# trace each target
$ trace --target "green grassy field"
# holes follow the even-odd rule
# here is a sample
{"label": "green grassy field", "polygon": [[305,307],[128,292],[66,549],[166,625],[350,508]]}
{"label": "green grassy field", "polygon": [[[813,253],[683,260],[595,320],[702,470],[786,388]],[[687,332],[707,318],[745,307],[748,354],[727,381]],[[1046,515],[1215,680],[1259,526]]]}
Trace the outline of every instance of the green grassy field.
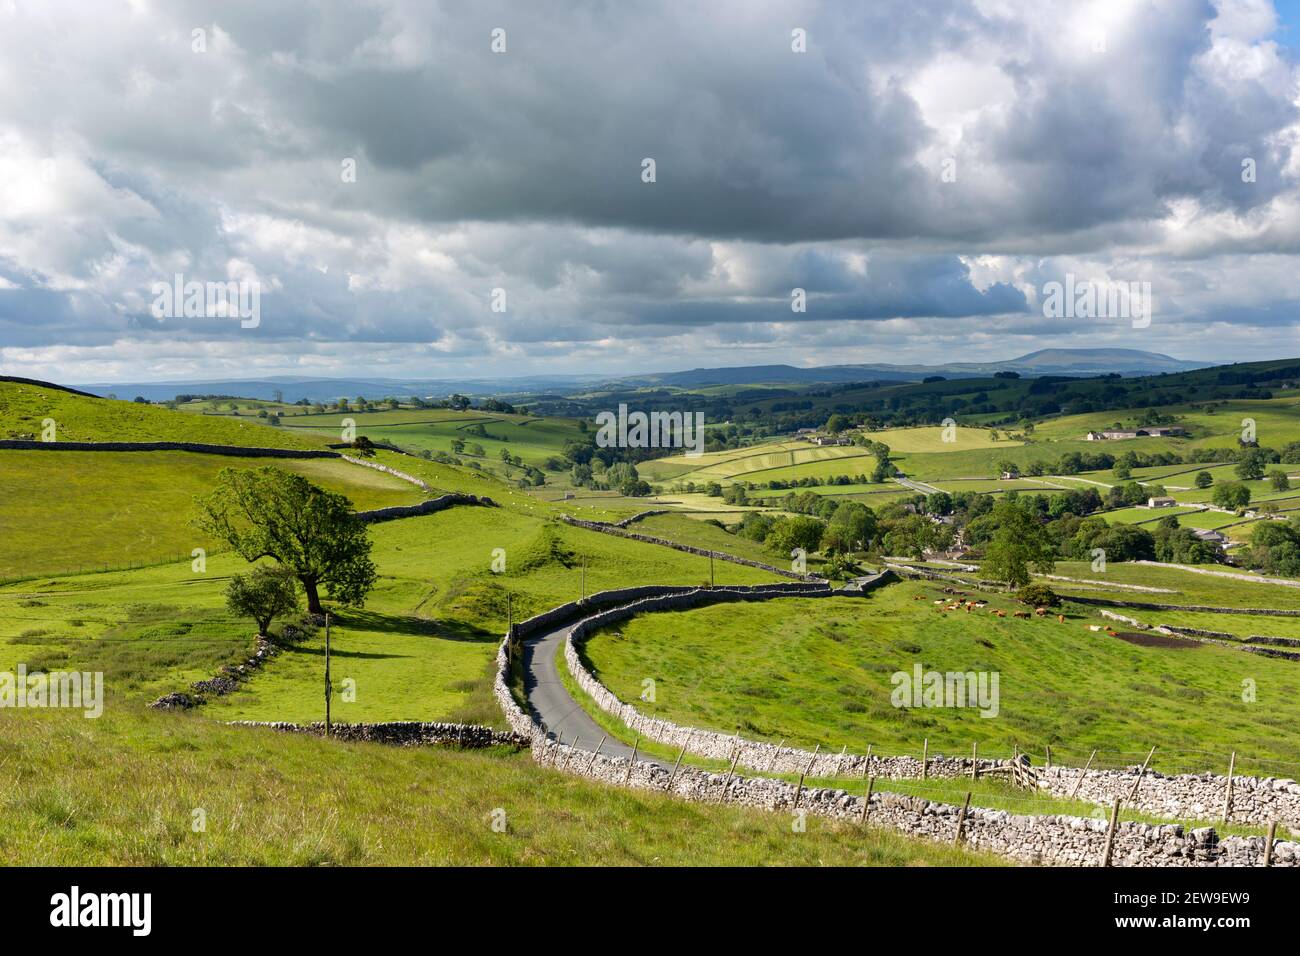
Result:
{"label": "green grassy field", "polygon": [[[674,614],[647,615],[591,638],[585,652],[599,675],[624,700],[636,700],[646,677],[656,680],[656,714],[679,722],[809,748],[865,750],[918,753],[927,737],[931,752],[968,753],[973,742],[989,753],[1009,752],[1012,746],[1041,754],[1048,743],[1059,761],[1083,763],[1092,747],[1108,752],[1098,758],[1122,761],[1156,743],[1161,752],[1153,765],[1165,769],[1206,769],[1219,761],[1201,754],[1238,752],[1239,768],[1249,757],[1287,762],[1290,776],[1300,770],[1300,742],[1291,731],[1299,712],[1300,666],[1192,642],[1180,649],[1138,646],[1085,628],[1085,622],[1099,620],[1091,610],[1072,612],[1069,620],[996,618],[986,611],[945,614],[933,609],[939,588],[904,582],[875,592],[867,599],[843,598],[721,606]],[[999,672],[1001,709],[994,719],[969,708],[895,708],[890,701],[892,673],[909,672],[917,662],[926,670]],[[1258,703],[1241,701],[1243,679],[1256,681]],[[1005,598],[993,598],[994,606],[1013,607]]]}
{"label": "green grassy field", "polygon": [[[1096,804],[1053,796],[1046,793],[1028,793],[1010,782],[991,777],[982,777],[973,781],[968,778],[915,780],[905,779],[876,779],[874,791],[907,794],[951,804],[961,804],[969,792],[972,805],[1026,815],[1063,815],[1097,817]],[[679,751],[675,748],[644,739],[633,733],[619,720],[599,710],[592,699],[578,687],[560,653],[558,659],[561,681],[609,736],[629,745],[636,744],[642,754],[669,762],[677,760]],[[1220,834],[1263,835],[1264,828],[1238,824],[1226,825],[1208,815],[1176,821],[1122,808],[1120,819],[1151,823],[1180,822],[1190,827],[1212,822]],[[860,775],[804,778],[805,785],[840,789],[857,794],[864,792],[864,782]],[[726,772],[729,762],[687,755],[683,757],[683,764],[714,772]],[[797,782],[797,775],[765,772],[746,768],[746,774]],[[985,751],[986,756],[1006,757],[1009,753]]]}
{"label": "green grassy field", "polygon": [[[464,411],[411,409],[395,411],[314,415],[286,422],[283,429],[297,433],[317,434],[335,441],[340,440],[344,418],[355,422],[357,434],[398,446],[406,450],[452,453],[452,442],[457,439],[482,446],[484,456],[472,456],[462,452],[462,457],[497,471],[502,469],[500,455],[503,450],[540,469],[548,457],[560,455],[566,440],[582,438],[577,420],[490,413],[473,410]],[[480,425],[487,435],[472,434],[470,428]]]}
{"label": "green grassy field", "polygon": [[0,550],[0,580],[61,572],[142,565],[189,555],[194,548],[216,549],[219,545],[190,526],[195,497],[212,491],[220,469],[274,466],[304,476],[326,489],[346,495],[357,510],[416,503],[425,497],[418,487],[387,474],[338,459],[258,459],[179,452],[137,452],[0,450],[0,525],[5,529],[5,547]]}
{"label": "green grassy field", "polygon": [[[127,708],[90,721],[64,712],[0,711],[0,761],[7,769],[6,787],[0,793],[0,863],[7,865],[769,865],[997,865],[996,857],[907,839],[890,832],[809,818],[806,833],[792,833],[788,816],[730,807],[687,803],[663,796],[598,785],[537,767],[528,755],[329,742],[271,731],[226,727],[195,716],[153,713]],[[492,830],[493,812],[505,811],[506,832]],[[195,810],[203,810],[204,830],[194,832]]]}
{"label": "green grassy field", "polygon": [[[334,680],[355,680],[355,702],[337,703],[339,720],[439,719],[469,714],[488,723],[502,719],[489,697],[487,669],[511,613],[517,621],[580,595],[584,559],[587,591],[649,583],[696,584],[709,581],[709,559],[559,524],[505,508],[460,507],[428,516],[375,525],[371,530],[380,579],[364,610],[338,609],[332,636]],[[0,588],[0,669],[18,665],[103,670],[108,690],[130,698],[151,698],[212,675],[219,664],[242,658],[251,647],[252,624],[232,619],[223,607],[222,590],[230,574],[244,571],[248,565],[234,554],[210,555],[205,574],[193,573],[189,560],[133,571],[33,580]],[[322,709],[323,633],[285,650],[236,694],[212,701],[207,710],[224,719],[308,720],[318,718]],[[775,579],[763,571],[715,561],[717,583],[752,583]],[[506,572],[494,575],[490,566],[495,548],[506,551]]]}
{"label": "green grassy field", "polygon": [[[220,467],[255,467],[272,462],[189,453],[0,452],[0,615],[0,668],[102,670],[109,695],[105,718],[0,710],[0,763],[15,770],[0,798],[0,862],[157,863],[877,863],[910,864],[987,863],[990,859],[816,820],[796,839],[786,818],[618,792],[540,770],[525,755],[348,745],[224,726],[231,719],[310,721],[322,717],[323,631],[286,647],[233,693],[188,714],[149,712],[143,704],[248,656],[254,627],[224,609],[223,587],[248,565],[189,528],[194,496],[209,491]],[[1300,665],[1208,645],[1145,647],[1087,629],[1098,609],[1071,604],[1068,623],[937,612],[938,586],[903,582],[863,598],[775,601],[648,616],[596,636],[588,650],[601,675],[624,699],[636,699],[644,677],[656,678],[658,715],[798,746],[916,754],[926,738],[932,752],[1008,755],[1013,747],[1079,764],[1097,746],[1100,767],[1137,763],[1155,743],[1157,770],[1222,770],[1220,756],[1238,750],[1238,771],[1300,776]],[[374,460],[421,478],[434,489],[491,497],[500,507],[465,507],[371,526],[379,578],[363,609],[331,608],[335,721],[457,720],[504,725],[490,691],[492,659],[506,625],[578,596],[584,571],[586,592],[638,584],[705,584],[709,559],[560,524],[559,513],[612,521],[667,502],[692,512],[651,517],[630,530],[782,565],[766,548],[707,523],[736,523],[744,511],[704,494],[667,492],[654,500],[548,487],[525,492],[497,479],[502,448],[539,467],[581,431],[576,420],[429,409],[302,416],[301,408],[241,400],[238,417],[197,402],[181,412],[0,382],[0,437],[39,436],[43,417],[55,418],[60,440],[181,440],[320,449],[353,417],[361,434],[415,451],[449,452],[456,437],[485,446],[480,471],[381,450]],[[1234,440],[1242,416],[1254,412],[1263,444],[1282,445],[1297,416],[1295,396],[1186,416],[1192,439],[1084,443],[1076,420],[1048,420],[1026,446],[968,427],[949,445],[938,427],[876,431],[907,475],[953,491],[1052,493],[1054,485],[1118,484],[1111,470],[1064,479],[996,481],[999,462],[1056,461],[1064,451],[1160,450]],[[1149,566],[1061,562],[1055,572],[1095,583],[1051,582],[1059,593],[1186,605],[1300,608],[1300,589]],[[659,484],[783,480],[871,471],[875,460],[861,447],[775,442],[703,456],[644,462],[640,473]],[[983,719],[973,710],[892,708],[889,675],[919,662],[927,669],[996,671],[1002,680],[999,717]],[[274,461],[367,509],[419,501],[425,492],[392,476],[337,460]],[[1300,617],[1119,610],[1146,621],[1249,634],[1300,636]],[[1088,813],[1088,805],[1026,796],[982,780],[974,802],[1019,812]],[[915,493],[894,483],[802,489],[877,505]],[[1198,469],[1232,481],[1231,466],[1167,466],[1135,470],[1135,477],[1189,488]],[[888,789],[959,801],[963,784],[891,782]],[[719,585],[776,580],[755,569],[714,561]],[[1224,527],[1236,516],[1192,511],[1179,519],[1191,527]],[[1135,522],[1185,510],[1123,509],[1106,520]],[[505,807],[511,830],[493,834],[487,815]],[[260,407],[288,415],[278,429],[255,418]],[[193,807],[208,811],[207,834],[189,830]],[[187,554],[208,547],[207,570],[196,574]],[[1290,498],[1255,481],[1257,500]],[[1258,703],[1241,701],[1242,681],[1255,681]],[[1168,589],[1151,595],[1111,586],[1128,583]],[[495,549],[505,551],[506,571],[490,570]],[[1186,491],[1179,500],[1207,500],[1213,491]]]}
{"label": "green grassy field", "polygon": [[[739,480],[762,482],[846,474],[870,473],[875,465],[874,457],[862,446],[817,446],[804,441],[782,440],[736,450],[712,453],[695,457],[675,456],[644,463],[639,469],[648,480],[705,483],[715,481],[724,484]],[[1017,442],[993,442],[989,430],[974,428],[957,428],[953,433],[954,442],[945,442],[942,427],[880,430],[867,435],[873,440],[886,443],[897,456],[933,453],[954,454],[1019,447]]]}
{"label": "green grassy field", "polygon": [[[1212,415],[1185,405],[1160,406],[1158,411],[1175,416],[1177,424],[1189,430],[1187,439],[1136,439],[1090,443],[1117,455],[1130,448],[1149,451],[1153,442],[1173,450],[1183,447],[1202,448],[1233,448],[1243,429],[1243,419],[1253,419],[1259,444],[1277,448],[1300,439],[1300,401],[1293,395],[1262,400],[1234,400],[1217,404]],[[1122,411],[1106,411],[1052,418],[1037,424],[1035,438],[1054,440],[1082,438],[1089,430],[1101,431],[1112,428],[1118,422],[1125,430],[1138,427],[1136,413]]]}
{"label": "green grassy field", "polygon": [[56,427],[55,436],[57,441],[186,441],[232,445],[300,449],[323,448],[325,441],[315,436],[260,424],[253,417],[245,421],[227,417],[182,415],[165,408],[125,401],[88,398],[53,389],[0,381],[0,439],[42,439],[44,419],[53,419]]}

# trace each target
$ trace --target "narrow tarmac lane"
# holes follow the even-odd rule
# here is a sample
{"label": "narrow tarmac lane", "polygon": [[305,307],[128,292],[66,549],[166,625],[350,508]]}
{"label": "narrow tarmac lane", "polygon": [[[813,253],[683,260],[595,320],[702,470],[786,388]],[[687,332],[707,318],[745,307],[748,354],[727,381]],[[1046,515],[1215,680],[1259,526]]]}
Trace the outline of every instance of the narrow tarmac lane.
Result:
{"label": "narrow tarmac lane", "polygon": [[[589,751],[594,750],[606,733],[587,713],[561,682],[558,668],[565,665],[559,659],[568,630],[579,620],[575,619],[561,624],[551,631],[529,640],[523,645],[523,660],[525,692],[537,718],[546,731],[557,737],[562,734],[564,743]],[[630,758],[633,748],[609,736],[600,750],[603,755]],[[638,762],[652,762],[668,767],[664,762],[638,753]]]}

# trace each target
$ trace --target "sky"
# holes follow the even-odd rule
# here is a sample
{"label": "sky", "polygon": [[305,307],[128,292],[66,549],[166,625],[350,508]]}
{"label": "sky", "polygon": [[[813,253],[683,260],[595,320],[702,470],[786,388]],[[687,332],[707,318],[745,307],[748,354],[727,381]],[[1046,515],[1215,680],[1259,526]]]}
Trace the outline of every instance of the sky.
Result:
{"label": "sky", "polygon": [[[257,2],[0,0],[0,373],[68,382],[191,380],[288,375],[446,378],[575,373],[619,374],[738,364],[938,363],[1005,359],[1042,348],[1124,347],[1225,363],[1300,354],[1300,0],[919,0],[848,2],[518,0],[514,2]],[[1145,322],[1112,309],[1046,309],[1052,283],[1129,288],[1151,305]],[[244,302],[202,302],[196,314],[160,291],[184,283],[234,283]]]}

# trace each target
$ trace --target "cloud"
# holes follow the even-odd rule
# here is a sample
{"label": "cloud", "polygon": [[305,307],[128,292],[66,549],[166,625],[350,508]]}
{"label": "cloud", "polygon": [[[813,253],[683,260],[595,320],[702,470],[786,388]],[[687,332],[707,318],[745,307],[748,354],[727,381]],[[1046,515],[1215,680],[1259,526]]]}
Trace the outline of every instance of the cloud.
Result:
{"label": "cloud", "polygon": [[[1224,324],[1238,325],[1241,354],[1276,355],[1266,336],[1294,315],[1300,225],[1300,72],[1276,38],[1285,25],[1263,0],[1048,3],[1012,0],[970,2],[622,4],[560,2],[430,5],[396,0],[360,4],[221,2],[80,4],[0,2],[0,369],[82,378],[177,376],[177,369],[222,366],[243,347],[265,374],[315,361],[353,373],[380,366],[413,375],[636,369],[660,360],[722,365],[778,353],[783,361],[924,357],[950,341],[990,358],[1024,346],[1109,343],[1160,349],[1160,327],[1190,357],[1220,357]],[[1141,339],[1131,329],[1069,330],[1045,324],[1036,309],[1043,281],[1077,270],[1150,280],[1166,310]],[[194,279],[254,278],[262,284],[262,324],[153,319],[148,289],[178,272]],[[807,290],[808,312],[790,312],[792,289]],[[792,29],[806,30],[807,53],[791,50]],[[490,48],[495,28],[505,29],[506,53]],[[641,180],[645,158],[655,159],[656,182]],[[505,290],[506,312],[492,310],[495,289]]]}

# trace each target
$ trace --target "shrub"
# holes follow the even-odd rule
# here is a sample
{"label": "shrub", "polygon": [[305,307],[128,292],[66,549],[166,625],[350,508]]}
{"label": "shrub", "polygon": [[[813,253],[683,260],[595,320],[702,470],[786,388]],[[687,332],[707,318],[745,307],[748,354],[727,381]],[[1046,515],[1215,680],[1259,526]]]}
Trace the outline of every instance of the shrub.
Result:
{"label": "shrub", "polygon": [[1016,595],[1018,600],[1023,603],[1034,606],[1058,607],[1061,603],[1061,598],[1048,586],[1041,583],[1031,583],[1020,588]]}

